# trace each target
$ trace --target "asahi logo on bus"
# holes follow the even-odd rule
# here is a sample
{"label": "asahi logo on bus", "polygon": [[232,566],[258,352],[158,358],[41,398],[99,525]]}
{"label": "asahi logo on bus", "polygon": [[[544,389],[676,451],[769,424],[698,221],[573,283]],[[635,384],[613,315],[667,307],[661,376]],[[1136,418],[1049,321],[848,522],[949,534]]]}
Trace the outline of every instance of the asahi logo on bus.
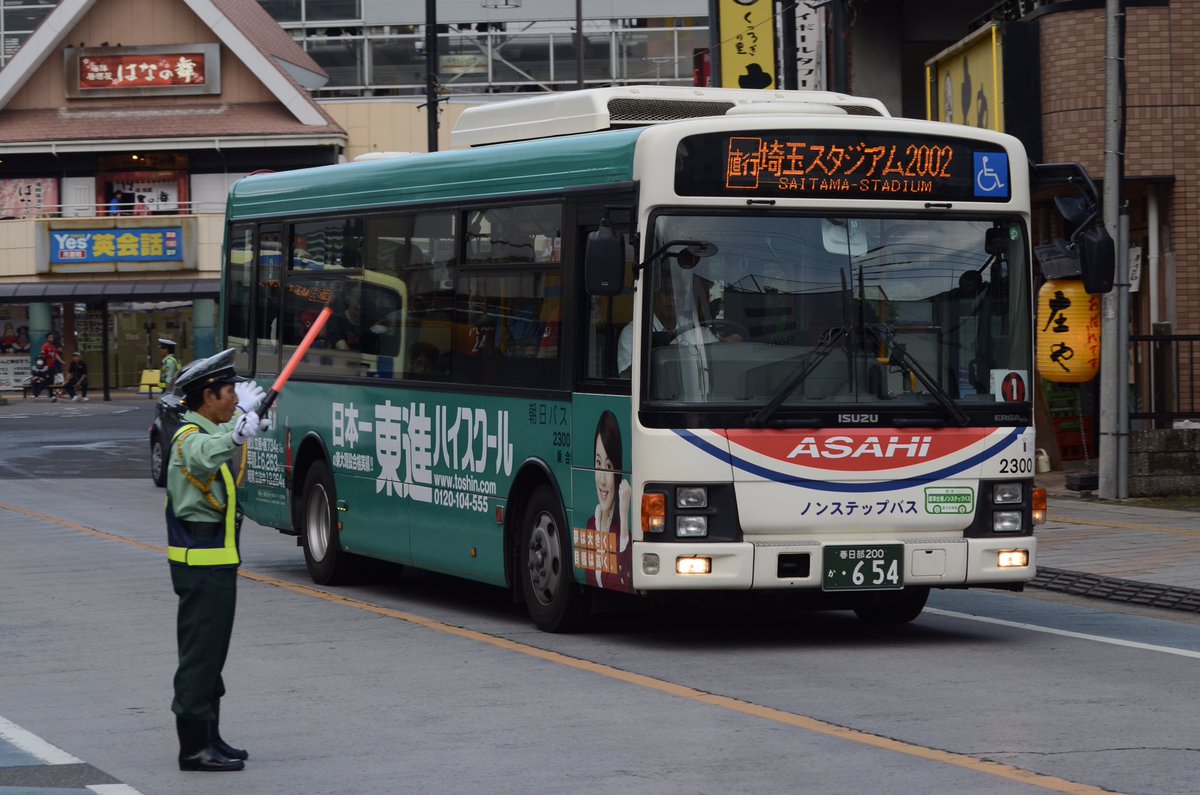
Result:
{"label": "asahi logo on bus", "polygon": [[870,428],[848,429],[831,428],[826,430],[798,430],[794,431],[741,429],[721,432],[732,444],[731,452],[736,459],[747,458],[747,452],[770,458],[782,463],[812,469],[864,473],[876,470],[892,470],[936,462],[952,463],[979,443],[998,432],[996,428],[956,428],[916,433],[895,428]]}
{"label": "asahi logo on bus", "polygon": [[803,457],[832,459],[868,457],[889,459],[896,458],[923,459],[927,457],[933,436],[888,437],[870,436],[860,442],[848,436],[837,436],[820,439],[810,436],[802,439],[788,455],[788,460]]}

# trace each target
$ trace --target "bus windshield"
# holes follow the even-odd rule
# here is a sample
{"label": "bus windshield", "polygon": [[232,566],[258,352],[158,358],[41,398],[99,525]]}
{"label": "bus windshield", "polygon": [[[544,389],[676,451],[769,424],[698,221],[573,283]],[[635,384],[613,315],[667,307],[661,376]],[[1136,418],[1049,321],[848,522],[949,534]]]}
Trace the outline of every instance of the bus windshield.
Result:
{"label": "bus windshield", "polygon": [[[644,316],[645,398],[649,403],[737,404],[747,408],[769,406],[771,413],[789,408],[888,403],[932,408],[965,425],[959,404],[999,401],[1004,375],[1017,372],[1024,381],[1031,367],[1030,290],[1024,226],[1017,216],[957,217],[905,216],[867,217],[660,213],[654,221],[650,252],[668,246],[645,270],[648,309]],[[711,242],[699,258],[687,247],[667,245],[673,240]]]}

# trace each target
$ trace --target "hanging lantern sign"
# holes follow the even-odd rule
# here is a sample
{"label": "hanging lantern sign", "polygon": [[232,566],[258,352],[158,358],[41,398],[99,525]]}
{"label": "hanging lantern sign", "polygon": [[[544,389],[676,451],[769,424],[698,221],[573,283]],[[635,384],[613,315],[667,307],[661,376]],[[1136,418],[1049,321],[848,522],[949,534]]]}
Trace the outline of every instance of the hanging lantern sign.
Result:
{"label": "hanging lantern sign", "polygon": [[1037,305],[1037,348],[1036,355],[1038,371],[1047,381],[1058,383],[1083,383],[1091,380],[1098,374],[1100,357],[1100,295],[1088,295],[1081,280],[1047,280],[1039,290]]}

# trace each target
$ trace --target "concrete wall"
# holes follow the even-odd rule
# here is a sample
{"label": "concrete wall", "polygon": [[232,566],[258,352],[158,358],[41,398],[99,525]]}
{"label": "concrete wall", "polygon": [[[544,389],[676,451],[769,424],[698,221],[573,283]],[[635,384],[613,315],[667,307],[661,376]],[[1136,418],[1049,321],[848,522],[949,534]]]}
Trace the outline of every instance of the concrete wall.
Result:
{"label": "concrete wall", "polygon": [[[428,140],[426,111],[415,102],[390,100],[345,102],[325,101],[320,104],[328,114],[347,131],[348,140],[345,155],[348,160],[369,152],[426,152]],[[439,150],[450,149],[449,135],[461,113],[470,105],[459,102],[442,102],[439,116]]]}

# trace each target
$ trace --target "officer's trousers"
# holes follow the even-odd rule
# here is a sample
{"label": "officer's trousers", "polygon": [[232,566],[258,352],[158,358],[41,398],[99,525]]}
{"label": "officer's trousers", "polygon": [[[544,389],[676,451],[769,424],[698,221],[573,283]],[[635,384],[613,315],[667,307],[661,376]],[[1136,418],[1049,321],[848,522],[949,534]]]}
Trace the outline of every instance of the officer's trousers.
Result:
{"label": "officer's trousers", "polygon": [[213,703],[226,693],[221,673],[227,657],[235,614],[237,572],[235,568],[194,567],[170,565],[173,588],[178,597],[177,636],[179,664],[174,679],[174,697],[171,710],[182,719],[196,721],[214,720]]}

